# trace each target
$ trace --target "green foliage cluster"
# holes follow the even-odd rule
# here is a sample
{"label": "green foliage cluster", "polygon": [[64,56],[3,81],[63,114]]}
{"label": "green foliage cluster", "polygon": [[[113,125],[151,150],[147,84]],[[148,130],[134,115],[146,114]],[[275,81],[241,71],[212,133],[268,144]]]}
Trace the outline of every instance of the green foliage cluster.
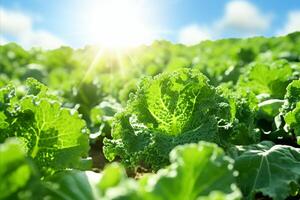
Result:
{"label": "green foliage cluster", "polygon": [[245,39],[227,39],[215,41],[205,41],[195,46],[186,46],[158,40],[149,46],[142,46],[122,52],[116,52],[91,45],[78,50],[67,47],[51,50],[36,49],[25,50],[16,44],[12,43],[0,47],[0,199],[82,199],[91,200],[96,199],[169,200],[224,200],[247,199],[270,199],[279,200],[300,199],[300,34],[296,32],[283,37],[266,38],[260,37]]}

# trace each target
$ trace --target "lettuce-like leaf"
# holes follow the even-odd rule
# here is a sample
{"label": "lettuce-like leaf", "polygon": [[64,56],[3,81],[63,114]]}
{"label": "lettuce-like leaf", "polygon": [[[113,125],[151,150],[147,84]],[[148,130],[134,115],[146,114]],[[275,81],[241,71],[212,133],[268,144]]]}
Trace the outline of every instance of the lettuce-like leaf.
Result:
{"label": "lettuce-like leaf", "polygon": [[125,111],[117,115],[114,122],[112,134],[113,139],[104,139],[104,152],[107,159],[112,160],[117,156],[121,158],[123,162],[130,166],[141,166],[149,169],[158,169],[168,163],[168,154],[174,147],[181,144],[197,142],[203,140],[217,143],[222,145],[222,141],[218,132],[218,126],[219,122],[229,120],[230,116],[230,110],[229,105],[224,98],[218,95],[213,87],[209,85],[206,77],[200,73],[193,70],[184,69],[179,71],[171,73],[165,73],[152,78],[147,78],[142,81],[136,94],[132,96]]}
{"label": "lettuce-like leaf", "polygon": [[80,167],[80,158],[86,156],[89,148],[88,138],[84,131],[86,131],[86,126],[84,121],[79,116],[77,111],[61,107],[60,103],[53,97],[47,94],[45,89],[46,87],[34,81],[29,80],[27,92],[22,98],[18,99],[14,94],[14,90],[9,88],[1,89],[0,97],[0,142],[3,142],[7,138],[12,137],[16,137],[23,141],[26,145],[27,154],[32,158],[33,158],[37,165],[45,175],[64,168]]}
{"label": "lettuce-like leaf", "polygon": [[[124,179],[123,170],[116,166],[107,168],[104,172],[105,175],[108,169],[110,177],[117,175],[119,176],[112,179],[117,181],[110,182],[110,187],[101,188],[100,190],[104,195],[104,199],[130,199],[153,200],[162,200],[166,199],[179,200],[185,200],[207,199],[212,200],[217,199],[232,200],[240,198],[240,193],[235,184],[235,179],[233,167],[233,160],[226,156],[221,148],[220,148],[215,144],[204,142],[200,142],[197,144],[188,144],[176,147],[170,154],[171,165],[165,168],[160,170],[155,174],[147,175],[138,181],[130,179]],[[107,179],[100,179],[100,185],[107,185]]]}
{"label": "lettuce-like leaf", "polygon": [[269,141],[265,141],[258,144],[247,146],[238,146],[235,156],[235,169],[239,171],[239,175],[237,178],[237,183],[245,197],[252,199],[256,193],[261,192],[263,195],[268,196],[275,200],[283,200],[293,193],[293,187],[300,189],[300,149],[285,145],[275,145]]}
{"label": "lettuce-like leaf", "polygon": [[255,63],[250,66],[248,71],[244,75],[240,76],[239,82],[238,86],[243,87],[249,89],[253,92],[258,95],[262,94],[266,94],[273,98],[277,98],[282,99],[286,92],[286,88],[293,76],[293,71],[290,65],[287,61],[282,60],[280,61],[276,61],[271,64],[259,63]]}

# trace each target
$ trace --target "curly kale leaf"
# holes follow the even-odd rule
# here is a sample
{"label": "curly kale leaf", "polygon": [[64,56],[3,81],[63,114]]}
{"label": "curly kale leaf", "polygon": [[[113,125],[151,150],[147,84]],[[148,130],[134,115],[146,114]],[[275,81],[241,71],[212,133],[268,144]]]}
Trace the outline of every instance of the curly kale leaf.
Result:
{"label": "curly kale leaf", "polygon": [[[52,173],[54,171],[67,168],[78,167],[80,166],[80,158],[86,156],[89,148],[87,135],[82,132],[86,131],[86,127],[85,122],[81,119],[76,111],[61,107],[60,103],[54,99],[51,95],[47,95],[43,85],[30,80],[26,94],[19,99],[14,94],[14,89],[2,88],[0,92],[0,106],[0,142],[3,142],[7,138],[12,137],[16,137],[23,141],[26,145],[28,155],[33,159],[44,174]],[[8,97],[6,99],[2,97]]]}
{"label": "curly kale leaf", "polygon": [[226,87],[226,85],[222,85],[218,87],[218,91],[228,100],[230,107],[230,123],[225,123],[222,130],[227,136],[228,141],[233,144],[240,145],[245,145],[255,143],[260,141],[260,135],[259,131],[255,127],[255,120],[258,109],[258,102],[255,96],[252,92],[241,89],[236,91],[232,89]]}
{"label": "curly kale leaf", "polygon": [[284,145],[275,145],[271,142],[265,141],[258,144],[247,146],[238,146],[234,156],[235,158],[235,169],[239,171],[239,175],[237,178],[237,183],[245,197],[252,199],[256,193],[260,192],[264,195],[268,196],[275,200],[281,200],[285,199],[299,189],[300,189],[300,149]]}
{"label": "curly kale leaf", "polygon": [[296,105],[295,109],[291,111],[286,114],[284,119],[285,119],[286,124],[288,127],[288,129],[292,129],[293,130],[295,135],[296,135],[297,140],[297,144],[300,145],[300,100]]}
{"label": "curly kale leaf", "polygon": [[282,108],[283,112],[284,113],[285,113],[294,109],[295,108],[297,103],[300,102],[300,80],[294,80],[294,81],[290,83],[286,89],[286,93],[285,98],[286,101]]}
{"label": "curly kale leaf", "polygon": [[170,152],[170,164],[167,168],[161,169],[155,174],[146,175],[137,181],[124,177],[123,169],[115,165],[109,166],[104,171],[99,183],[99,190],[104,199],[132,199],[155,200],[172,199],[177,200],[192,200],[201,199],[214,200],[212,199],[232,200],[240,198],[240,193],[235,184],[235,179],[233,167],[233,160],[225,155],[221,148],[216,145],[202,141],[197,144],[187,144],[177,147]]}
{"label": "curly kale leaf", "polygon": [[157,169],[164,165],[168,164],[168,154],[174,147],[181,144],[197,142],[203,140],[217,143],[223,146],[221,137],[218,133],[218,124],[224,121],[229,120],[230,116],[229,104],[223,98],[218,95],[213,87],[209,85],[206,77],[200,73],[193,70],[184,69],[179,71],[171,73],[165,73],[152,78],[146,78],[140,84],[136,94],[132,96],[126,109],[115,117],[112,135],[113,139],[104,139],[104,151],[105,155],[109,160],[113,160],[117,156],[121,158],[123,162],[131,166],[141,166],[149,169]]}
{"label": "curly kale leaf", "polygon": [[290,140],[290,144],[295,145],[300,144],[300,129],[299,125],[300,119],[300,85],[300,80],[295,80],[289,84],[286,90],[287,90],[284,101],[284,103],[279,110],[280,110],[280,112],[275,118],[275,122],[277,130],[274,133],[275,136],[279,138],[287,138]]}

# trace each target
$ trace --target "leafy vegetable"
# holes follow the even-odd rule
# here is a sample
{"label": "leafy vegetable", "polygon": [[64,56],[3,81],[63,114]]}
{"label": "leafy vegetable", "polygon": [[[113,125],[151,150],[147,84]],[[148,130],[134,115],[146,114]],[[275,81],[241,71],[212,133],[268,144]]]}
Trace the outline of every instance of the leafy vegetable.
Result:
{"label": "leafy vegetable", "polygon": [[168,154],[175,146],[186,143],[196,142],[202,140],[214,142],[221,144],[221,137],[218,133],[218,120],[229,118],[229,105],[218,95],[213,87],[208,85],[206,77],[196,71],[185,69],[171,73],[165,73],[158,76],[153,79],[147,78],[142,81],[136,94],[131,99],[125,111],[116,116],[113,128],[112,139],[104,139],[104,152],[107,159],[112,160],[117,156],[121,157],[124,163],[134,166],[142,166],[148,168],[156,169],[168,163]]}
{"label": "leafy vegetable", "polygon": [[[166,41],[156,41],[151,44],[130,49],[117,53],[98,46],[88,46],[78,49],[67,47],[51,50],[36,48],[25,50],[19,45],[12,43],[0,46],[0,199],[88,199],[131,199],[135,200],[188,199],[230,200],[235,199],[300,199],[299,157],[300,137],[300,32],[295,32],[286,36],[269,38],[261,37],[207,41],[191,46],[176,44]],[[111,164],[112,159],[118,163]],[[229,155],[225,155],[221,148]]]}
{"label": "leafy vegetable", "polygon": [[229,100],[228,101],[230,105],[230,123],[224,122],[224,127],[222,131],[227,135],[227,139],[230,143],[238,145],[242,145],[251,144],[260,141],[260,132],[255,128],[256,124],[255,125],[255,120],[257,116],[258,108],[258,101],[253,93],[242,89],[235,91],[227,87],[228,86],[221,85],[218,89],[222,96]]}
{"label": "leafy vegetable", "polygon": [[286,102],[283,107],[283,111],[285,112],[293,110],[296,106],[297,103],[300,102],[300,80],[294,80],[293,82],[289,84],[286,90],[287,90],[285,97],[286,101]]}
{"label": "leafy vegetable", "polygon": [[265,141],[258,144],[247,146],[243,146],[237,147],[237,153],[235,156],[235,169],[239,171],[239,175],[237,178],[237,183],[243,193],[244,196],[250,199],[253,199],[255,194],[259,192],[276,200],[282,200],[286,198],[291,194],[292,194],[300,188],[300,149],[284,145],[275,145],[271,142]]}
{"label": "leafy vegetable", "polygon": [[[89,200],[96,199],[151,199],[155,200],[164,199],[208,199],[212,200],[217,198],[227,200],[239,199],[241,195],[235,184],[235,173],[233,169],[233,160],[226,156],[222,150],[214,144],[203,142],[197,144],[191,144],[176,147],[170,154],[171,165],[164,169],[159,170],[157,174],[152,174],[146,175],[137,181],[127,177],[124,170],[120,165],[114,164],[107,166],[101,174],[97,174],[93,172],[81,172],[76,170],[59,172],[42,180],[34,179],[30,184],[26,185],[33,168],[29,168],[28,162],[25,157],[25,153],[21,153],[18,157],[12,157],[10,162],[1,163],[2,167],[16,167],[17,162],[23,162],[24,165],[19,166],[18,170],[11,172],[1,172],[1,177],[9,176],[12,184],[21,171],[27,175],[18,180],[21,185],[6,185],[10,190],[5,191],[3,197],[10,195],[15,195],[23,199],[39,198],[54,199],[85,199]],[[17,151],[22,152],[20,148],[20,144],[9,141],[0,147],[2,156],[4,146],[5,153],[15,153]],[[7,188],[0,188],[4,191]],[[18,193],[15,193],[18,188]]]}
{"label": "leafy vegetable", "polygon": [[245,75],[240,77],[239,84],[242,87],[248,88],[256,94],[266,94],[274,98],[282,98],[285,94],[287,85],[288,85],[292,76],[293,71],[288,62],[284,61],[278,61],[271,64],[261,63],[256,63],[251,66],[249,70]]}
{"label": "leafy vegetable", "polygon": [[287,91],[285,96],[284,103],[279,110],[280,112],[274,119],[277,130],[272,133],[273,135],[277,135],[277,137],[285,138],[289,138],[292,140],[296,140],[289,143],[292,144],[300,144],[299,139],[299,112],[300,92],[300,80],[295,80],[289,84],[287,88]]}
{"label": "leafy vegetable", "polygon": [[232,199],[239,199],[240,194],[235,184],[235,180],[233,168],[233,160],[226,156],[222,150],[214,144],[204,142],[200,142],[197,144],[188,144],[176,147],[170,154],[170,159],[171,165],[163,169],[159,170],[156,174],[143,177],[137,182],[130,179],[124,179],[124,174],[121,169],[116,166],[110,166],[102,173],[108,177],[100,179],[101,190],[105,195],[106,199],[147,199],[158,200],[169,199],[180,200],[187,199],[191,200],[196,199]]}
{"label": "leafy vegetable", "polygon": [[1,89],[0,95],[2,98],[0,99],[1,107],[0,111],[1,129],[0,141],[2,142],[9,137],[18,137],[26,144],[27,154],[34,159],[38,166],[45,174],[50,173],[56,170],[64,169],[70,167],[80,167],[79,161],[81,157],[87,155],[88,145],[87,135],[82,132],[85,130],[85,122],[81,120],[77,112],[73,110],[62,108],[59,102],[53,99],[51,95],[46,95],[46,87],[29,79],[28,84],[27,94],[19,99],[15,95],[13,87],[9,86]]}
{"label": "leafy vegetable", "polygon": [[24,145],[16,138],[9,138],[2,144],[0,144],[0,155],[1,159],[0,166],[0,176],[1,180],[0,189],[0,199],[67,199],[86,199],[88,200],[97,199],[97,192],[93,193],[93,183],[89,177],[93,176],[99,179],[99,174],[91,172],[85,172],[74,170],[62,171],[41,180],[39,176],[39,173],[31,159],[27,157],[24,149]]}
{"label": "leafy vegetable", "polygon": [[294,132],[297,138],[297,142],[300,146],[300,102],[298,102],[295,109],[287,113],[285,117],[285,121],[289,127],[290,129],[294,130]]}
{"label": "leafy vegetable", "polygon": [[89,176],[93,176],[94,179],[100,178],[98,174],[91,172],[85,172],[74,170],[70,171],[66,171],[60,172],[50,177],[42,184],[43,190],[40,194],[41,197],[46,198],[50,200],[62,199],[83,200],[81,199],[88,200],[94,200],[98,199],[96,191],[94,191],[95,186],[91,179],[89,179]]}

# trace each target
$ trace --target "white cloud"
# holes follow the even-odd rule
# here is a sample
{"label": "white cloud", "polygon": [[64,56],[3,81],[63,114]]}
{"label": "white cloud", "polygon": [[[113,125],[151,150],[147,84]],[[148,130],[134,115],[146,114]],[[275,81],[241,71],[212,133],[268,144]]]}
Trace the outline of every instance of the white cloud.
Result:
{"label": "white cloud", "polygon": [[283,29],[278,31],[278,34],[283,35],[293,32],[298,31],[300,31],[300,10],[296,10],[294,11],[290,11],[288,14],[288,18],[286,24],[283,28],[281,28]]}
{"label": "white cloud", "polygon": [[212,38],[210,32],[207,28],[199,26],[194,24],[195,25],[190,25],[182,28],[179,32],[179,42],[183,44],[190,45],[196,44],[204,40],[207,40]]}
{"label": "white cloud", "polygon": [[[33,19],[29,16],[21,12],[7,9],[0,7],[0,34],[11,38],[16,42],[20,44],[26,48],[30,48],[34,46],[42,47],[48,49],[55,48],[59,47],[65,43],[56,36],[45,30],[37,30],[33,28]],[[7,43],[7,39],[4,39],[2,35],[2,39]]]}
{"label": "white cloud", "polygon": [[263,13],[254,5],[247,1],[243,0],[235,0],[229,2],[225,7],[225,13],[223,17],[216,23],[217,28],[222,31],[227,31],[231,33],[235,33],[244,34],[250,35],[260,33],[266,30],[270,27],[271,21],[271,16]]}
{"label": "white cloud", "polygon": [[20,37],[20,42],[26,47],[31,47],[35,46],[38,47],[43,47],[49,49],[57,48],[64,44],[64,42],[63,41],[52,34],[46,31],[42,30],[38,30],[32,32],[26,33]]}
{"label": "white cloud", "polygon": [[9,10],[3,9],[5,8],[0,8],[0,18],[1,26],[0,33],[3,34],[8,34],[12,36],[20,36],[22,33],[30,31],[32,28],[32,21],[30,17],[25,15],[22,13],[15,11]]}
{"label": "white cloud", "polygon": [[[189,44],[194,44],[200,42],[200,41],[215,38],[213,39],[224,37],[224,35],[232,37],[238,36],[239,37],[247,37],[256,35],[261,34],[269,28],[271,24],[272,18],[271,14],[265,14],[254,5],[248,1],[244,0],[234,0],[228,2],[225,6],[224,10],[224,14],[221,18],[216,20],[212,25],[208,26],[204,26],[195,24],[185,27],[179,31],[178,40],[180,43]],[[293,24],[300,23],[295,18],[300,19],[299,17],[295,16],[293,22]]]}

